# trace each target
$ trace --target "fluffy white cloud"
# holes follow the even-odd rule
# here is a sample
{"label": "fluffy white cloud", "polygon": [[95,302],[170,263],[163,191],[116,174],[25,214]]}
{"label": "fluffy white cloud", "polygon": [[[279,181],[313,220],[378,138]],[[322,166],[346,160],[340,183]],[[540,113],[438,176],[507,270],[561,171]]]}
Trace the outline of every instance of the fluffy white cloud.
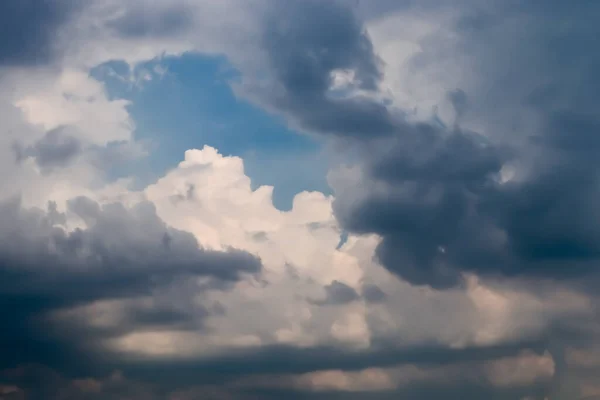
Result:
{"label": "fluffy white cloud", "polygon": [[[42,74],[37,80],[35,74],[29,73],[25,76],[9,76],[12,83],[19,88],[15,96],[14,105],[21,110],[27,122],[40,127],[47,131],[63,126],[70,126],[76,128],[84,140],[101,146],[113,141],[131,141],[134,124],[126,109],[128,101],[116,99],[109,100],[103,84],[90,77],[87,70],[66,69],[61,71],[58,75]],[[24,83],[29,80],[33,80],[36,85]]]}

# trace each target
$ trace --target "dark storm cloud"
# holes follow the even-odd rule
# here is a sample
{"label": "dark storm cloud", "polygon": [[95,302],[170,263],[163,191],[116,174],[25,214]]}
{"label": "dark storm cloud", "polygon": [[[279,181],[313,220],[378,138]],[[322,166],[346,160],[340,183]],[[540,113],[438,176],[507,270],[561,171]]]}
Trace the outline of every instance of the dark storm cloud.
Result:
{"label": "dark storm cloud", "polygon": [[57,49],[55,39],[60,28],[82,5],[79,1],[69,0],[2,0],[0,4],[0,66],[34,65],[50,61],[54,56]]}
{"label": "dark storm cloud", "polygon": [[[499,182],[502,164],[513,159],[515,151],[480,142],[475,135],[466,135],[461,132],[441,132],[433,126],[415,130],[410,136],[402,135],[365,164],[371,181],[385,184],[385,191],[366,193],[358,189],[337,197],[334,206],[338,217],[346,229],[360,233],[378,233],[384,238],[377,251],[380,261],[388,268],[410,282],[444,288],[459,283],[461,272],[519,274],[560,278],[574,277],[595,270],[600,252],[600,217],[596,210],[600,195],[598,163],[592,154],[598,130],[582,119],[564,124],[552,117],[552,125],[545,130],[540,143],[530,148],[540,157],[524,180],[503,184]],[[571,135],[570,141],[562,138]]]}
{"label": "dark storm cloud", "polygon": [[127,379],[120,373],[116,371],[111,374],[95,378],[70,379],[51,369],[41,365],[29,364],[0,372],[0,381],[10,382],[11,386],[18,389],[13,392],[13,397],[0,398],[4,400],[20,399],[35,400],[57,399],[66,400],[102,400],[106,399],[117,400],[156,400],[163,399],[160,391],[148,383],[131,381]]}
{"label": "dark storm cloud", "polygon": [[[0,365],[4,367],[24,363],[44,363],[51,366],[74,367],[91,361],[91,354],[84,358],[74,356],[84,342],[93,342],[93,338],[77,327],[54,326],[47,318],[50,312],[88,304],[97,300],[130,299],[145,295],[160,295],[161,289],[176,286],[178,294],[185,293],[186,285],[191,285],[194,277],[207,277],[204,288],[222,290],[226,288],[243,274],[251,274],[260,271],[260,262],[248,253],[232,250],[225,252],[206,251],[199,247],[195,237],[188,233],[167,227],[149,202],[127,208],[118,203],[101,206],[88,198],[80,197],[69,202],[69,211],[85,221],[86,227],[68,233],[57,224],[64,220],[54,206],[47,212],[40,210],[22,208],[18,201],[6,202],[0,205],[0,307],[4,327],[0,332],[0,346],[3,350]],[[188,310],[177,308],[167,302],[150,309],[134,308],[128,311],[129,319],[117,332],[103,332],[110,336],[143,326],[187,326],[192,320]],[[198,319],[217,311],[193,309],[193,318]],[[195,285],[193,293],[203,290],[203,286]]]}
{"label": "dark storm cloud", "polygon": [[372,45],[352,11],[341,2],[334,1],[324,2],[315,0],[303,1],[296,0],[283,3],[272,1],[269,16],[264,23],[266,28],[263,34],[263,46],[267,56],[269,71],[268,82],[255,85],[250,84],[244,89],[259,102],[268,108],[288,116],[292,123],[307,131],[338,136],[367,137],[388,134],[394,130],[394,120],[387,108],[381,103],[364,96],[345,97],[332,95],[329,91],[332,84],[332,72],[337,71],[354,71],[356,88],[374,92],[381,77],[378,58],[374,53]]}
{"label": "dark storm cloud", "polygon": [[392,367],[400,365],[414,365],[424,367],[449,367],[463,363],[480,363],[504,357],[517,356],[524,349],[531,349],[541,355],[547,345],[543,337],[537,340],[518,342],[495,346],[459,349],[452,349],[436,344],[399,348],[390,343],[377,340],[371,348],[360,351],[350,351],[346,349],[322,345],[317,347],[301,348],[290,346],[263,346],[259,348],[235,350],[213,357],[184,361],[162,360],[144,360],[140,362],[133,360],[124,360],[116,365],[135,380],[152,381],[171,388],[183,387],[191,382],[199,384],[223,384],[247,375],[302,374],[316,371],[331,370],[356,371],[372,367]]}
{"label": "dark storm cloud", "polygon": [[[140,381],[151,381],[168,390],[187,387],[192,382],[200,387],[211,385],[228,390],[233,399],[244,398],[243,395],[254,395],[258,398],[281,398],[286,396],[312,399],[327,398],[325,394],[333,396],[352,395],[349,393],[315,393],[297,386],[284,390],[267,391],[264,387],[285,387],[284,382],[285,376],[328,370],[340,370],[350,372],[372,367],[392,367],[400,365],[413,365],[425,368],[432,367],[451,368],[456,365],[477,365],[503,357],[518,355],[524,347],[543,348],[543,343],[523,343],[502,346],[473,349],[458,349],[452,350],[436,345],[400,349],[382,344],[367,350],[357,352],[324,346],[313,348],[297,348],[282,346],[268,346],[258,349],[239,351],[209,359],[175,363],[167,361],[149,362],[143,364],[120,364],[131,378]],[[494,389],[484,381],[475,385],[460,380],[454,384],[450,381],[445,385],[440,385],[437,392],[440,397],[443,393],[443,389],[462,395],[464,399],[479,399],[475,395],[468,397],[474,387],[478,387],[478,392],[496,392],[500,399],[512,399],[509,391]],[[418,385],[410,385],[394,392],[397,397],[405,390],[409,393],[437,393],[430,384],[428,389]],[[539,388],[523,387],[511,392],[528,393]],[[364,396],[381,394],[362,392]]]}
{"label": "dark storm cloud", "polygon": [[[386,189],[382,192],[373,191],[365,197],[362,191],[369,191],[368,187],[349,192],[336,198],[334,205],[338,217],[347,229],[360,233],[376,232],[384,237],[377,250],[378,257],[387,268],[413,283],[428,284],[438,287],[448,287],[456,284],[460,278],[460,268],[490,268],[487,264],[499,255],[487,218],[478,210],[480,197],[494,193],[498,174],[503,163],[509,156],[506,152],[487,144],[476,134],[459,131],[449,132],[427,124],[408,126],[391,141],[387,141],[375,151],[376,157],[366,163],[367,171],[372,182],[385,183]],[[362,196],[362,201],[356,201],[355,196]],[[499,258],[493,265],[501,263]]]}
{"label": "dark storm cloud", "polygon": [[[70,398],[67,393],[74,399],[120,398],[126,394],[143,393],[146,397],[139,398],[171,399],[176,393],[182,399],[210,398],[241,399],[276,399],[284,397],[313,399],[330,398],[396,398],[400,396],[428,396],[433,399],[445,399],[444,394],[452,393],[457,398],[477,400],[479,395],[488,393],[502,400],[518,398],[535,393],[547,393],[547,384],[523,387],[500,389],[492,387],[484,380],[477,382],[458,380],[436,385],[409,384],[399,389],[380,393],[313,392],[293,384],[286,390],[285,377],[289,374],[299,374],[327,370],[342,370],[351,372],[371,367],[390,367],[407,364],[424,367],[452,367],[458,364],[470,363],[474,366],[503,357],[518,355],[523,348],[543,348],[544,342],[533,342],[474,349],[448,349],[436,345],[399,349],[382,344],[369,350],[354,352],[324,346],[316,348],[297,348],[282,346],[236,351],[216,357],[185,361],[163,360],[104,360],[106,364],[98,370],[83,367],[69,370],[65,373],[58,373],[45,367],[24,365],[0,374],[0,383],[11,384],[20,387],[34,399]],[[123,371],[125,378],[115,380],[110,378],[110,371],[117,370]],[[102,382],[103,386],[96,391],[82,390],[82,388],[97,387]],[[89,376],[93,376],[93,382],[89,382]],[[267,389],[274,386],[282,389]]]}
{"label": "dark storm cloud", "polygon": [[[542,347],[534,343],[516,343],[512,345],[476,349],[454,350],[433,346],[400,349],[384,346],[358,352],[350,352],[325,346],[317,348],[301,349],[282,346],[239,351],[213,358],[184,361],[162,360],[123,360],[107,364],[100,372],[79,369],[66,374],[40,365],[30,364],[0,372],[0,384],[16,385],[29,395],[28,399],[96,399],[113,398],[168,399],[276,399],[284,397],[313,399],[332,398],[401,398],[409,396],[445,399],[444,393],[456,396],[450,398],[479,399],[481,395],[487,393],[503,400],[518,398],[536,393],[546,393],[547,386],[543,384],[526,387],[500,389],[490,386],[485,380],[461,379],[460,376],[472,378],[482,372],[479,366],[502,357],[518,355],[524,346]],[[331,369],[351,372],[371,367],[390,367],[409,364],[424,368],[452,368],[456,365],[466,369],[463,375],[457,373],[457,378],[438,385],[411,383],[396,390],[390,390],[379,393],[324,392],[316,393],[289,380],[290,374],[300,374]]]}
{"label": "dark storm cloud", "polygon": [[[363,153],[363,169],[366,173],[361,188],[340,190],[335,201],[336,214],[345,229],[359,233],[378,233],[383,239],[377,250],[377,257],[390,270],[412,283],[446,288],[459,284],[462,272],[565,278],[576,277],[596,271],[600,255],[600,216],[596,206],[600,200],[599,162],[596,153],[600,150],[599,79],[596,73],[600,58],[595,52],[590,52],[591,40],[600,33],[591,16],[600,14],[599,3],[581,2],[579,7],[565,7],[562,2],[538,3],[516,2],[511,6],[489,0],[479,9],[468,9],[456,28],[459,35],[457,52],[463,52],[478,61],[470,66],[481,81],[480,93],[467,94],[459,89],[448,95],[460,123],[472,110],[495,122],[485,138],[456,126],[452,129],[428,123],[400,125],[391,138],[370,146]],[[501,183],[501,169],[510,164],[519,171],[516,181]],[[426,47],[416,62],[429,62],[435,59]],[[511,30],[515,20],[523,25]],[[510,57],[501,56],[505,50],[510,52]]]}

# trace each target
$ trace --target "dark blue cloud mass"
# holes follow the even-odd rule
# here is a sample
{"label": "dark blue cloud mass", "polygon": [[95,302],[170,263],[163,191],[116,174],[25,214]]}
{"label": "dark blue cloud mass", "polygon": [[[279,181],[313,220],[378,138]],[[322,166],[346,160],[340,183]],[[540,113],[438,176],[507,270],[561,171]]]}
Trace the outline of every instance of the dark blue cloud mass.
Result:
{"label": "dark blue cloud mass", "polygon": [[[600,13],[597,3],[577,2],[579,7],[566,7],[563,2],[541,3],[512,2],[508,5],[489,1],[481,10],[471,8],[458,20],[459,50],[476,58],[477,63],[469,66],[484,82],[470,94],[462,92],[460,98],[452,97],[457,113],[468,117],[467,103],[475,103],[484,117],[496,118],[500,109],[504,118],[483,135],[466,131],[458,127],[451,129],[428,123],[400,125],[391,137],[368,148],[363,163],[367,175],[363,183],[366,193],[357,188],[335,197],[337,214],[344,227],[355,232],[380,234],[383,238],[377,254],[385,266],[410,282],[442,288],[457,285],[464,270],[482,273],[563,278],[579,276],[597,271],[600,225],[595,205],[599,199],[598,162],[593,154],[598,150],[600,97],[595,89],[600,82],[595,71],[600,58],[589,51],[595,28],[591,16]],[[515,126],[513,122],[526,114],[535,124]],[[517,171],[516,179],[504,181],[505,166]],[[526,26],[515,31],[509,28],[516,19]],[[376,181],[386,190],[368,192]],[[429,62],[426,48],[419,62]],[[509,46],[510,54],[496,53]]]}
{"label": "dark blue cloud mass", "polygon": [[364,95],[350,98],[338,98],[329,93],[335,72],[351,70],[355,74],[353,87],[369,92],[376,92],[381,75],[380,67],[381,61],[374,52],[372,44],[354,13],[342,1],[323,2],[315,0],[303,1],[294,0],[284,3],[273,1],[264,21],[265,29],[262,35],[262,45],[267,55],[268,77],[265,82],[245,85],[245,92],[260,104],[288,117],[293,124],[302,130],[322,134],[344,137],[362,138],[366,135],[373,136],[387,135],[395,130],[394,117],[385,105]]}

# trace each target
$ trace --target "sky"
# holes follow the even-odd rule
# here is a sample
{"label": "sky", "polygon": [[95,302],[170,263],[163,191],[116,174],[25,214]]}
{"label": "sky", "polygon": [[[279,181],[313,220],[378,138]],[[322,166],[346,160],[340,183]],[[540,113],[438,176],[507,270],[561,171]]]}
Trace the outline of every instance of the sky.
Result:
{"label": "sky", "polygon": [[564,400],[600,398],[600,301],[596,290],[600,282],[600,110],[600,60],[595,43],[600,34],[600,3],[592,0],[160,0],[4,0],[0,2],[0,362],[0,400],[245,400],[249,399]]}

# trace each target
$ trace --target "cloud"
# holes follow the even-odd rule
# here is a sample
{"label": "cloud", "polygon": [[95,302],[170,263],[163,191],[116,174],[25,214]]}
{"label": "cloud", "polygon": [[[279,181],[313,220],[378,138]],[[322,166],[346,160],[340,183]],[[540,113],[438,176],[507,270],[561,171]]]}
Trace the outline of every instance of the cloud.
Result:
{"label": "cloud", "polygon": [[[306,373],[314,370],[380,367],[404,359],[408,362],[451,362],[442,360],[473,356],[471,346],[483,347],[537,337],[547,323],[544,316],[556,313],[558,309],[547,296],[542,307],[535,296],[474,284],[468,293],[453,291],[426,294],[392,277],[371,259],[377,241],[353,236],[338,250],[339,234],[331,208],[332,199],[317,193],[299,194],[291,211],[282,213],[273,206],[268,187],[253,189],[238,157],[224,157],[209,147],[188,152],[183,162],[139,196],[135,193],[113,194],[128,205],[100,205],[88,199],[74,200],[64,212],[53,208],[45,214],[57,224],[77,222],[91,231],[82,238],[105,237],[98,232],[110,232],[106,246],[117,252],[131,248],[131,258],[122,256],[124,268],[135,261],[133,272],[116,270],[104,280],[92,276],[63,277],[71,284],[64,288],[58,276],[43,294],[65,300],[66,305],[43,311],[52,328],[49,333],[63,346],[64,363],[54,362],[64,370],[89,371],[91,367],[75,363],[67,350],[79,343],[78,351],[88,354],[87,360],[110,365],[144,381],[157,379],[156,372],[171,368],[176,375],[163,375],[160,386],[172,380],[180,389],[191,382],[194,369],[215,370],[215,378],[230,380],[255,372],[272,373],[287,365],[291,372]],[[165,238],[161,225],[160,218],[181,231],[192,232],[207,248],[224,249],[233,246],[260,256],[263,266],[259,279],[236,279],[201,269],[199,275],[216,274],[214,282],[230,281],[229,291],[191,278],[177,279],[179,273],[187,277],[188,269],[160,269],[164,246],[179,243],[183,255],[186,240],[175,235]],[[333,308],[309,303],[306,298],[319,299],[325,287],[337,305]],[[366,300],[369,285],[376,285],[386,296]],[[586,306],[561,299],[565,312]],[[489,357],[511,353],[507,348]],[[451,357],[446,347],[459,348]],[[53,360],[49,355],[38,359],[49,363]],[[353,293],[351,303],[343,293]],[[154,206],[139,200],[145,196]],[[153,280],[140,272],[152,272]],[[168,259],[172,266],[179,259]],[[67,238],[80,237],[72,232]],[[405,320],[416,321],[406,326]],[[263,232],[257,241],[256,232]]]}
{"label": "cloud", "polygon": [[[87,198],[74,198],[65,209],[53,205],[46,211],[22,208],[18,203],[6,204],[2,226],[9,231],[0,241],[13,251],[9,260],[23,260],[17,265],[5,263],[2,291],[3,304],[21,305],[4,312],[14,328],[3,331],[3,340],[13,349],[3,357],[6,367],[34,362],[49,365],[63,376],[45,398],[66,392],[78,399],[101,394],[81,393],[81,387],[99,388],[112,370],[123,370],[129,383],[105,390],[117,399],[121,392],[164,398],[169,391],[181,396],[218,395],[234,398],[311,394],[317,397],[328,393],[295,384],[283,389],[266,388],[255,375],[284,374],[301,376],[331,370],[350,376],[363,369],[439,365],[509,357],[524,348],[543,345],[537,341],[549,319],[587,307],[568,297],[537,296],[473,282],[467,293],[459,290],[429,294],[398,280],[371,260],[377,241],[351,235],[345,245],[338,249],[340,232],[331,209],[332,198],[316,193],[299,193],[290,212],[278,211],[272,204],[270,187],[253,188],[239,158],[223,156],[208,147],[187,152],[184,161],[141,194],[126,191],[112,194],[121,202],[106,200],[101,204]],[[305,299],[321,297],[324,288],[335,308],[312,304]],[[401,393],[421,393],[418,378],[401,387]],[[27,387],[16,379],[5,383],[35,394],[40,382]],[[233,246],[259,256],[263,265],[259,273],[257,259],[245,253],[222,253]],[[387,295],[368,300],[369,285],[378,287]],[[39,271],[40,259],[50,268]],[[200,250],[196,241],[214,250]],[[468,385],[452,388],[461,394]],[[529,386],[517,390],[529,395]]]}
{"label": "cloud", "polygon": [[60,28],[82,7],[76,2],[65,0],[36,2],[28,0],[7,0],[0,3],[0,27],[2,25],[0,45],[0,66],[26,66],[37,65],[49,62],[56,56],[58,50],[56,38]]}
{"label": "cloud", "polygon": [[[125,100],[117,98],[110,98],[104,84],[90,76],[87,70],[68,67],[57,71],[42,70],[29,72],[24,74],[17,71],[5,78],[16,88],[9,91],[12,104],[20,110],[26,122],[41,127],[48,131],[67,126],[71,128],[71,134],[87,144],[93,144],[104,146],[108,143],[118,141],[132,141],[135,127],[126,107],[130,104]],[[29,138],[18,138],[22,140]]]}
{"label": "cloud", "polygon": [[53,399],[58,398],[68,400],[80,399],[85,400],[95,400],[107,398],[116,399],[134,399],[138,400],[147,399],[161,399],[160,394],[152,385],[127,379],[121,372],[115,371],[104,377],[92,378],[70,379],[51,369],[32,364],[8,370],[3,371],[0,379],[14,382],[12,394],[16,397],[9,397],[5,399]]}
{"label": "cloud", "polygon": [[40,168],[48,168],[64,166],[74,159],[82,150],[82,145],[76,137],[69,135],[68,130],[64,127],[60,127],[49,131],[39,140],[32,145],[25,147],[15,143],[15,151],[17,159],[20,162],[29,157],[33,158]]}
{"label": "cloud", "polygon": [[[365,137],[385,135],[391,133],[395,127],[394,119],[387,107],[367,95],[375,91],[381,76],[379,68],[380,61],[374,52],[371,42],[353,13],[339,2],[291,1],[284,6],[272,1],[263,25],[262,46],[266,56],[266,67],[269,71],[268,80],[246,80],[239,89],[240,93],[249,96],[265,107],[288,117],[291,123],[304,130],[312,132],[338,136]],[[336,96],[330,93],[337,73],[351,71],[352,78],[350,84],[351,92],[366,92],[362,94]]]}
{"label": "cloud", "polygon": [[140,2],[136,2],[131,6],[127,7],[121,15],[107,23],[108,28],[115,30],[118,35],[126,37],[164,37],[179,34],[184,32],[191,27],[194,19],[193,15],[194,9],[188,5],[181,3],[177,3],[173,6],[166,6],[161,5],[154,7],[150,7]]}
{"label": "cloud", "polygon": [[[597,189],[597,57],[588,50],[593,47],[595,2],[582,2],[577,10],[558,1],[510,6],[500,1],[464,2],[361,2],[353,8],[342,2],[198,1],[172,4],[100,2],[77,15],[66,36],[56,36],[72,13],[30,15],[44,35],[32,40],[15,24],[6,26],[23,36],[24,47],[0,45],[0,64],[16,67],[55,60],[54,54],[65,54],[56,70],[12,68],[1,77],[4,125],[2,196],[21,191],[24,201],[4,202],[0,210],[0,301],[5,328],[0,334],[2,369],[10,367],[0,380],[0,397],[185,399],[190,398],[441,398],[540,399],[550,395],[570,399],[598,391],[586,376],[597,373],[593,349],[597,336],[596,298],[592,293],[598,252]],[[187,151],[182,162],[150,186],[135,192],[124,181],[108,182],[104,172],[123,149],[137,148],[126,102],[109,99],[102,84],[89,76],[88,67],[117,58],[132,63],[191,50],[226,54],[243,75],[236,91],[289,121],[294,128],[332,139],[356,166],[331,174],[336,198],[313,191],[297,194],[292,209],[284,213],[272,206],[272,187],[253,187],[240,158],[224,156],[211,147]],[[13,164],[11,143],[20,142],[21,164]],[[31,208],[55,200],[46,210]]]}
{"label": "cloud", "polygon": [[393,366],[384,368],[369,368],[356,371],[326,370],[297,375],[283,375],[278,377],[258,378],[255,384],[279,387],[294,387],[300,391],[329,392],[393,392],[405,386],[435,384],[446,386],[452,386],[457,384],[461,381],[474,383],[486,381],[494,387],[513,387],[526,386],[539,381],[549,381],[554,374],[554,362],[549,353],[539,355],[528,352],[524,352],[515,356],[488,360],[481,362],[470,362],[458,363],[451,366],[423,367],[412,365]]}
{"label": "cloud", "polygon": [[382,263],[408,281],[418,284],[430,284],[436,287],[448,287],[456,284],[461,278],[461,270],[480,272],[504,261],[501,252],[494,226],[488,223],[486,216],[479,213],[478,199],[493,191],[505,156],[500,150],[482,143],[478,135],[461,132],[446,133],[430,125],[413,126],[375,150],[378,155],[368,162],[364,176],[360,175],[352,188],[346,184],[337,185],[334,177],[332,182],[336,191],[335,211],[345,229],[359,233],[378,233],[384,238],[378,249],[378,256]]}
{"label": "cloud", "polygon": [[96,0],[90,6],[85,8],[74,24],[69,25],[69,39],[65,59],[67,65],[82,67],[89,69],[110,61],[124,61],[132,67],[165,56],[179,56],[186,52],[198,52],[210,54],[225,54],[248,67],[256,62],[257,36],[260,15],[264,15],[266,0],[251,0],[243,2],[236,0],[225,0],[218,2],[203,0],[180,0],[168,2],[160,1],[133,1],[121,2],[113,0]]}
{"label": "cloud", "polygon": [[[475,399],[483,393],[495,393],[484,388],[487,383],[503,396],[493,398],[511,398],[510,396],[531,394],[531,391],[523,390],[525,385],[535,384],[542,388],[553,375],[554,363],[549,355],[524,352],[513,356],[481,361],[465,361],[453,366],[420,366],[411,364],[381,368],[370,368],[351,371],[335,370],[320,370],[298,374],[258,374],[242,377],[231,377],[221,384],[199,383],[174,390],[162,388],[155,383],[144,382],[117,371],[98,378],[83,378],[71,379],[47,368],[31,365],[4,371],[2,375],[7,387],[15,393],[25,393],[31,398],[55,398],[76,399],[117,398],[184,399],[207,398],[243,399],[276,398],[283,395],[304,398],[392,398],[396,396],[428,396],[433,399],[444,399],[444,393],[456,393],[456,387],[469,388],[472,394],[465,398]],[[516,377],[513,372],[526,367],[526,373]],[[503,368],[508,371],[499,373]]]}
{"label": "cloud", "polygon": [[[254,257],[241,251],[216,252],[203,250],[191,234],[167,227],[156,215],[154,207],[149,203],[141,203],[129,209],[119,203],[100,205],[87,198],[81,197],[69,201],[67,213],[81,221],[82,227],[67,231],[64,227],[65,215],[58,212],[54,205],[46,211],[22,208],[18,201],[6,202],[0,207],[0,217],[2,221],[0,259],[2,281],[0,294],[6,327],[0,336],[4,347],[2,362],[4,366],[25,363],[45,363],[49,365],[66,362],[84,343],[98,345],[90,334],[78,336],[77,329],[51,328],[57,321],[53,314],[103,301],[132,300],[160,295],[161,291],[173,286],[180,287],[182,297],[185,285],[195,286],[198,291],[210,289],[225,289],[245,273],[254,274],[260,270],[260,261]],[[185,311],[177,308],[172,303],[150,304],[147,310],[133,302],[127,319],[114,334],[144,326],[169,326],[191,318]],[[193,281],[203,277],[203,282]]]}
{"label": "cloud", "polygon": [[310,300],[314,303],[318,305],[341,305],[350,303],[359,299],[360,297],[355,289],[341,282],[337,281],[333,281],[333,282],[325,287],[325,298],[321,300]]}
{"label": "cloud", "polygon": [[385,292],[376,285],[368,284],[362,287],[363,295],[366,301],[373,303],[377,303],[384,302],[387,296]]}
{"label": "cloud", "polygon": [[[343,228],[359,233],[374,233],[383,236],[377,254],[381,262],[404,279],[416,284],[445,288],[459,284],[465,272],[559,278],[571,278],[594,273],[598,247],[597,220],[593,205],[597,200],[596,162],[588,154],[594,148],[597,118],[588,105],[598,103],[598,97],[587,89],[597,81],[592,67],[597,61],[595,57],[583,58],[584,50],[581,24],[569,25],[559,32],[553,31],[559,14],[535,7],[509,10],[489,1],[490,10],[480,12],[458,9],[452,10],[456,16],[447,29],[454,29],[456,51],[482,62],[461,65],[471,69],[471,80],[465,83],[465,90],[451,92],[451,101],[462,125],[478,125],[479,134],[461,125],[453,127],[431,120],[415,123],[408,120],[397,129],[392,137],[359,149],[361,170],[352,178],[331,176],[336,195],[334,208]],[[580,60],[576,72],[569,66],[553,62],[553,54],[536,50],[551,37],[568,54]],[[515,23],[519,28],[510,33],[511,43],[515,43],[511,65],[495,62],[489,48],[504,48],[509,40],[505,34]],[[438,53],[434,43],[413,58],[426,67],[447,53]],[[572,81],[585,74],[588,83],[577,90]],[[498,83],[505,70],[511,82],[505,86]],[[587,17],[573,12],[565,16],[566,20]],[[527,32],[520,27],[529,20],[533,27]]]}

